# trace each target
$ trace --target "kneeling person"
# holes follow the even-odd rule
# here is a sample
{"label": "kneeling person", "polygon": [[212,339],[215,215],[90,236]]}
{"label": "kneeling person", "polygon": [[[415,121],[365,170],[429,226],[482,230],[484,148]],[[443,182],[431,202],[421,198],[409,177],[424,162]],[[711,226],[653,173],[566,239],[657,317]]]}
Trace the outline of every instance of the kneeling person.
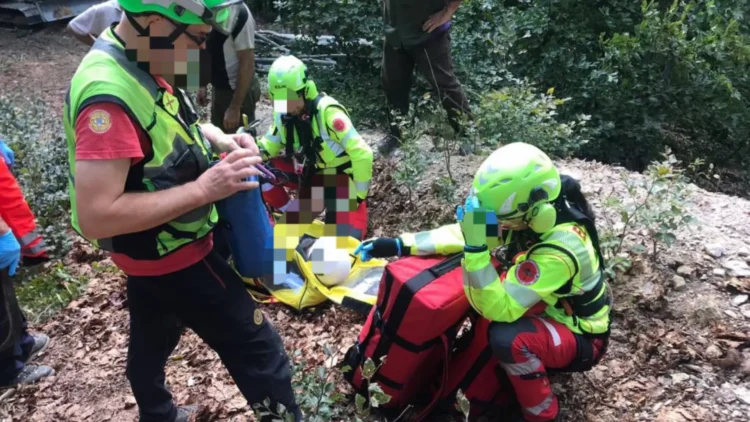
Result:
{"label": "kneeling person", "polygon": [[[465,293],[474,310],[492,322],[488,333],[491,347],[510,379],[522,409],[518,420],[539,422],[559,420],[558,402],[548,379],[549,372],[584,372],[599,362],[607,348],[610,329],[611,298],[602,267],[603,263],[593,214],[576,180],[559,174],[549,157],[537,148],[527,144],[515,143],[500,148],[487,158],[476,173],[472,189],[464,205],[456,208],[459,223],[416,234],[404,234],[395,239],[381,238],[363,242],[355,253],[362,253],[363,260],[375,257],[464,253],[463,261]],[[498,275],[491,261],[491,251],[498,246],[507,246],[505,271]]]}
{"label": "kneeling person", "polygon": [[[281,212],[297,212],[305,209],[307,213],[318,214],[326,209],[326,222],[348,231],[348,235],[360,239],[364,238],[367,227],[367,213],[366,200],[372,177],[373,152],[353,126],[346,109],[332,97],[319,93],[315,84],[308,74],[306,65],[294,56],[283,56],[276,60],[269,69],[268,90],[274,104],[273,123],[259,142],[259,147],[264,158],[269,160],[278,180],[274,183],[267,181],[262,186],[265,201],[272,207]],[[298,189],[298,201],[291,201],[287,189]],[[308,215],[301,220],[311,220]]]}

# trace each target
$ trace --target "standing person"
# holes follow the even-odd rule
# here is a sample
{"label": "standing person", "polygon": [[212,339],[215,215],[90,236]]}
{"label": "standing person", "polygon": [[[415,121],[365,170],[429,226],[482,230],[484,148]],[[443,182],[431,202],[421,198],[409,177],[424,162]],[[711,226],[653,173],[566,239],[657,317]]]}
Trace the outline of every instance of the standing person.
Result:
{"label": "standing person", "polygon": [[91,46],[101,33],[115,23],[120,21],[122,14],[122,10],[119,5],[118,0],[109,0],[91,7],[71,20],[67,27],[68,31],[74,35],[78,40],[87,45]]}
{"label": "standing person", "polygon": [[[294,56],[282,56],[274,61],[269,70],[268,88],[274,107],[272,125],[258,142],[263,158],[268,159],[278,178],[276,183],[264,182],[262,186],[265,201],[274,209],[285,213],[284,217],[287,221],[308,223],[325,209],[325,223],[335,224],[338,232],[362,240],[366,234],[368,218],[366,201],[372,177],[373,154],[371,149],[354,127],[345,108],[332,97],[320,93],[305,64]],[[297,200],[291,200],[286,188],[299,190]]]}
{"label": "standing person", "polygon": [[[576,180],[560,174],[548,156],[537,148],[526,143],[513,143],[500,148],[485,160],[476,173],[470,194],[464,205],[457,208],[458,224],[416,234],[405,233],[398,238],[380,238],[363,242],[355,253],[362,253],[363,260],[402,255],[446,255],[463,252],[464,290],[472,307],[491,323],[488,334],[490,344],[514,388],[522,410],[513,421],[543,422],[560,420],[558,401],[547,378],[550,372],[580,372],[589,370],[600,361],[606,352],[609,340],[612,299],[603,269],[603,262],[593,213]],[[507,244],[505,272],[498,274],[491,260],[492,249]]]}
{"label": "standing person", "polygon": [[[206,54],[211,59],[203,65],[210,66],[210,82],[212,86],[211,111],[211,122],[226,133],[234,133],[242,124],[242,113],[248,116],[248,122],[253,122],[255,118],[255,107],[261,96],[260,85],[255,73],[255,21],[248,7],[244,3],[237,18],[237,24],[229,35],[214,31],[208,36]],[[207,91],[205,87],[201,87],[197,97],[199,104],[205,106],[207,102]]]}
{"label": "standing person", "polygon": [[[197,87],[199,53],[211,31],[230,33],[242,8],[240,0],[119,0],[126,16],[116,27],[107,29],[98,39],[72,78],[63,113],[69,154],[72,228],[99,248],[110,251],[113,262],[127,274],[127,292],[130,320],[130,334],[126,373],[138,405],[141,422],[187,421],[190,411],[176,407],[165,384],[164,364],[178,343],[181,332],[178,321],[188,327],[216,351],[249,404],[256,405],[269,398],[273,410],[281,403],[299,421],[302,417],[292,389],[290,365],[280,337],[253,302],[236,272],[213,249],[212,233],[217,221],[215,202],[243,190],[259,188],[249,177],[258,175],[259,151],[250,135],[227,135],[211,124],[200,124],[192,101],[180,86]],[[226,158],[212,165],[211,156],[227,152]],[[261,422],[273,420],[272,416],[262,416]]]}
{"label": "standing person", "polygon": [[[409,99],[414,67],[425,77],[436,93],[443,107],[447,112],[451,126],[458,133],[462,132],[459,118],[460,114],[470,115],[470,105],[455,74],[451,51],[450,33],[451,19],[461,4],[461,0],[383,0],[383,14],[385,26],[385,37],[381,70],[381,79],[390,111],[396,111],[405,116],[409,110]],[[390,137],[384,146],[382,152],[387,154],[399,141],[401,131],[389,113]]]}
{"label": "standing person", "polygon": [[14,152],[0,139],[0,216],[12,230],[21,247],[21,262],[23,266],[33,266],[49,261],[50,257],[43,237],[37,231],[35,217],[24,197],[19,184],[11,172],[14,162]]}
{"label": "standing person", "polygon": [[54,375],[54,370],[48,366],[27,364],[35,357],[46,349],[50,342],[48,337],[42,334],[32,335],[28,334],[26,321],[18,305],[10,276],[14,276],[21,257],[21,247],[7,223],[0,217],[0,284],[0,348],[0,388],[12,387],[21,384],[27,384],[32,383],[44,377]]}

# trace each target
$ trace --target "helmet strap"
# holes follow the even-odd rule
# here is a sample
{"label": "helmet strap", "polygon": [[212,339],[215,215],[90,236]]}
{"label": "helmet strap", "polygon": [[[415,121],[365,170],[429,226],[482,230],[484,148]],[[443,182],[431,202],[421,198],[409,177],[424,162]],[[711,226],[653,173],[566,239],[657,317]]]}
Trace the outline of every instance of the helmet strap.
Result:
{"label": "helmet strap", "polygon": [[125,14],[126,17],[130,23],[138,33],[141,36],[149,36],[150,34],[149,28],[145,26],[145,28],[138,23],[135,18],[136,17],[132,14],[126,11]]}

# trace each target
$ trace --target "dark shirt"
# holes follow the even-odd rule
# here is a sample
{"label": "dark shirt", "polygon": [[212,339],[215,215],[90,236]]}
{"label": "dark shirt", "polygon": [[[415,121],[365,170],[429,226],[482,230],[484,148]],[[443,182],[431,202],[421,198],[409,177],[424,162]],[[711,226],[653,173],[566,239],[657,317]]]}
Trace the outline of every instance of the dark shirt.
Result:
{"label": "dark shirt", "polygon": [[384,0],[383,15],[386,42],[396,48],[406,48],[418,46],[450,28],[450,20],[429,34],[421,28],[430,16],[442,10],[449,0]]}

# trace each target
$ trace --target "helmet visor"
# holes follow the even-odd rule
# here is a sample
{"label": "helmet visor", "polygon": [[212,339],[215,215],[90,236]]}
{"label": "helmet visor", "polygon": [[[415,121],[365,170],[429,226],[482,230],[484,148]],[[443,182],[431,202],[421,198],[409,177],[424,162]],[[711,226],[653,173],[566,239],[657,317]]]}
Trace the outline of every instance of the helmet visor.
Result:
{"label": "helmet visor", "polygon": [[230,35],[234,29],[241,11],[244,6],[242,0],[230,0],[210,9],[212,13],[212,17],[203,20],[207,23],[211,25],[212,27],[225,35]]}
{"label": "helmet visor", "polygon": [[207,8],[204,1],[188,0],[174,0],[175,3],[182,8],[191,12],[196,15],[205,23],[211,26],[225,35],[230,35],[235,26],[242,7],[244,7],[242,0],[227,0],[217,5]]}

